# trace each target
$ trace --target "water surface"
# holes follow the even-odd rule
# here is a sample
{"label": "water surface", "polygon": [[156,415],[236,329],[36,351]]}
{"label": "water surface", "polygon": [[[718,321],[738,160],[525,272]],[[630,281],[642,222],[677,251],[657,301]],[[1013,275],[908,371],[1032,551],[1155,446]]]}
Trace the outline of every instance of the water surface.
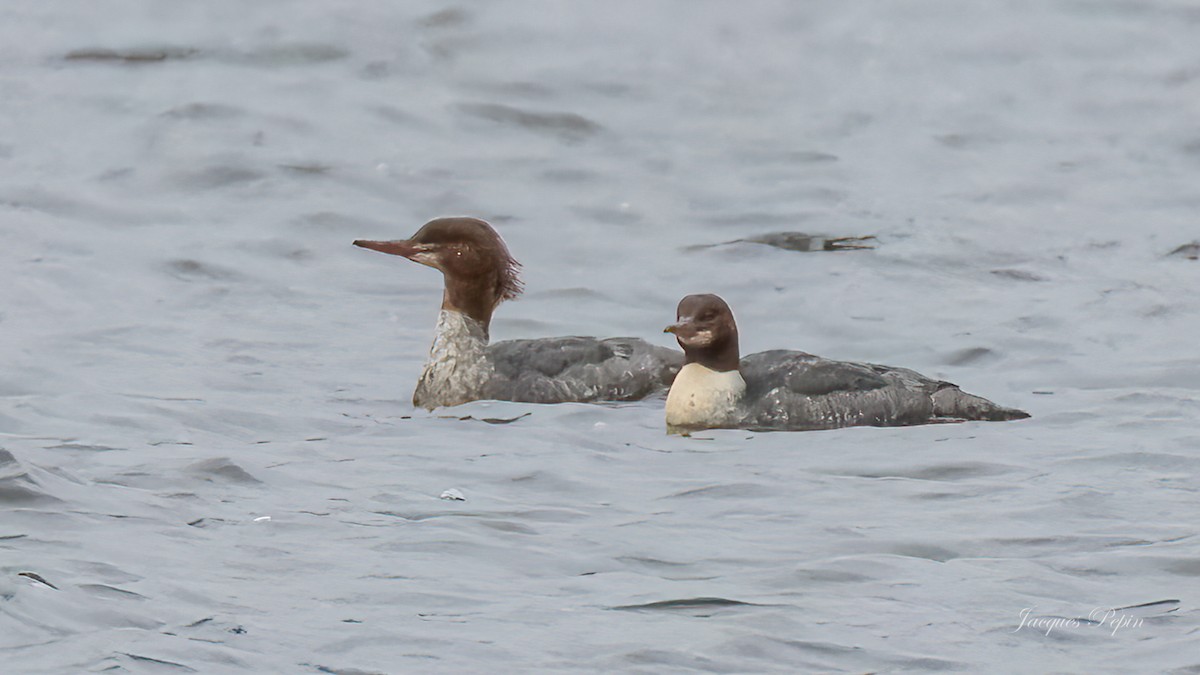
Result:
{"label": "water surface", "polygon": [[[11,672],[796,672],[1196,670],[1198,543],[1200,264],[1171,252],[1196,240],[1200,188],[1200,11],[1184,2],[787,2],[529,3],[25,2],[0,15],[0,449],[0,653]],[[408,403],[437,317],[440,278],[427,268],[352,248],[351,240],[405,237],[431,216],[467,213],[492,220],[526,268],[527,296],[499,309],[494,339],[566,334],[636,335],[659,341],[681,295],[718,292],[735,308],[746,352],[779,348],[907,366],[1034,414],[1021,423],[767,434],[721,431],[686,439],[663,435],[661,401],[615,406],[479,403],[429,414]],[[1137,626],[1022,627],[1022,615],[1066,618],[1172,598],[1181,602],[1133,611]],[[873,250],[803,252],[742,241],[780,232],[872,239]]]}

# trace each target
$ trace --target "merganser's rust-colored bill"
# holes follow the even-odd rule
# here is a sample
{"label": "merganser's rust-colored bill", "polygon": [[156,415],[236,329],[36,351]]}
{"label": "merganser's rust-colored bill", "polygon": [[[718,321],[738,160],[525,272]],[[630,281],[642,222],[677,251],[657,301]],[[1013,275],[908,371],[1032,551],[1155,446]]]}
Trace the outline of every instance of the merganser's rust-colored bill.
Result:
{"label": "merganser's rust-colored bill", "polygon": [[357,240],[353,242],[353,245],[385,253],[410,258],[420,253],[427,253],[430,247],[423,245],[414,243],[408,240],[385,241]]}

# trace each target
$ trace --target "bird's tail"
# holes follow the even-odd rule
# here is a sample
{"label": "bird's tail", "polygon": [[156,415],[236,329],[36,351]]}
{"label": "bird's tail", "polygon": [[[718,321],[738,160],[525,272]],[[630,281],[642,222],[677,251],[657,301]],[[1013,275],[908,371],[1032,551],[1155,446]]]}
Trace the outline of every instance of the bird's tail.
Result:
{"label": "bird's tail", "polygon": [[932,396],[935,417],[964,420],[1005,421],[1029,418],[1029,413],[1018,409],[1000,406],[984,398],[970,394],[949,383],[942,383],[942,386]]}

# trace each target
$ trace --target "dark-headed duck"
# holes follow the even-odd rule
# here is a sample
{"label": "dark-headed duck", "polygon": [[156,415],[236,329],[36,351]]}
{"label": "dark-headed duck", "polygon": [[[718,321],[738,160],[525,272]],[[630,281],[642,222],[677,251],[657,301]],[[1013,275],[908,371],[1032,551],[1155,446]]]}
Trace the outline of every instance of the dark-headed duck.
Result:
{"label": "dark-headed duck", "polygon": [[688,295],[678,305],[676,322],[665,329],[676,337],[685,354],[685,364],[673,382],[666,401],[666,420],[669,433],[680,433],[709,428],[739,428],[769,430],[810,430],[860,426],[898,426],[970,420],[1004,421],[1030,417],[1026,412],[1001,406],[960,390],[956,385],[926,377],[912,370],[874,364],[834,361],[798,351],[772,350],[739,358],[737,327],[730,307],[719,296],[709,295]]}
{"label": "dark-headed duck", "polygon": [[401,256],[443,272],[444,293],[435,336],[428,359],[413,396],[414,405],[429,409],[480,400],[500,400],[542,403],[620,401],[643,399],[667,389],[684,360],[678,352],[634,338],[567,337],[513,340],[489,345],[489,326],[494,311],[501,302],[515,298],[522,292],[518,262],[511,256],[502,238],[487,222],[470,216],[432,219],[408,239],[395,241],[354,241],[355,246]]}

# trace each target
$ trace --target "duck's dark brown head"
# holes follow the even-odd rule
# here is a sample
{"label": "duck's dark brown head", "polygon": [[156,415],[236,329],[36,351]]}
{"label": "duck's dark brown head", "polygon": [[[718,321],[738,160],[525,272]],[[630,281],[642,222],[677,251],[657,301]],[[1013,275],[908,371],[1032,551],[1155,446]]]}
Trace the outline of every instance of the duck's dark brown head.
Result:
{"label": "duck's dark brown head", "polygon": [[445,288],[442,308],[460,312],[488,325],[495,307],[502,301],[516,298],[523,291],[519,275],[520,264],[512,257],[500,235],[484,220],[468,217],[449,217],[430,220],[409,239],[390,241],[356,240],[353,245],[407,258],[442,271],[444,276]]}
{"label": "duck's dark brown head", "polygon": [[722,298],[714,294],[687,295],[680,302],[677,309],[677,321],[663,330],[674,334],[685,353],[685,363],[697,363],[720,373],[738,369],[739,357],[738,334],[732,311]]}

